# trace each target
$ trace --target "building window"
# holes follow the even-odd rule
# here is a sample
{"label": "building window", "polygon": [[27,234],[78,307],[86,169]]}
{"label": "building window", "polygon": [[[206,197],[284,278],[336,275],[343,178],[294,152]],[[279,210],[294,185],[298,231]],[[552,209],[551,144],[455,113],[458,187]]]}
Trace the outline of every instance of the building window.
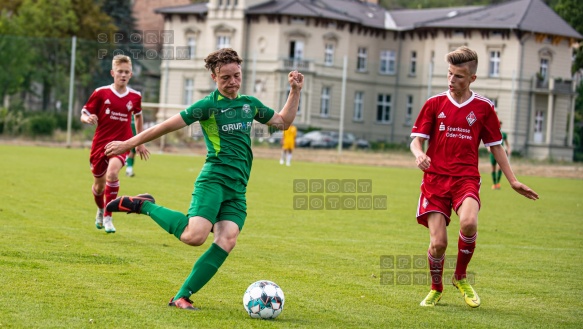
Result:
{"label": "building window", "polygon": [[410,68],[409,73],[411,76],[415,76],[416,75],[417,53],[416,51],[412,51],[411,53],[410,64]]}
{"label": "building window", "polygon": [[406,115],[405,116],[405,126],[411,126],[412,124],[413,104],[413,95],[407,95]]}
{"label": "building window", "polygon": [[190,78],[186,78],[184,81],[184,99],[183,97],[184,103],[182,104],[189,105],[193,103],[194,79]]}
{"label": "building window", "polygon": [[389,94],[378,94],[377,107],[377,122],[380,123],[391,123],[391,95]]}
{"label": "building window", "polygon": [[355,92],[354,103],[354,111],[353,120],[356,121],[363,121],[363,117],[364,97],[364,92],[360,91]]}
{"label": "building window", "polygon": [[323,117],[327,117],[329,116],[330,106],[330,87],[323,87],[322,89],[321,98],[321,102],[320,115]]}
{"label": "building window", "polygon": [[367,65],[367,49],[363,47],[359,47],[358,49],[357,60],[357,71],[366,71]]}
{"label": "building window", "polygon": [[195,37],[188,37],[187,40],[188,59],[193,59],[195,58],[196,42]]}
{"label": "building window", "polygon": [[327,66],[332,66],[334,61],[334,45],[330,43],[326,43],[328,44],[325,44],[324,65]]}
{"label": "building window", "polygon": [[540,63],[539,75],[539,79],[542,80],[546,81],[548,76],[549,62],[550,61],[546,58],[541,58]]}
{"label": "building window", "polygon": [[501,52],[496,50],[497,51],[490,51],[489,66],[489,77],[499,77],[500,75],[500,68]]}
{"label": "building window", "polygon": [[380,52],[380,73],[385,74],[395,74],[396,69],[396,53],[393,51],[389,51],[385,50]]}
{"label": "building window", "polygon": [[218,36],[217,39],[217,49],[229,48],[231,47],[230,42],[230,37],[228,36]]}

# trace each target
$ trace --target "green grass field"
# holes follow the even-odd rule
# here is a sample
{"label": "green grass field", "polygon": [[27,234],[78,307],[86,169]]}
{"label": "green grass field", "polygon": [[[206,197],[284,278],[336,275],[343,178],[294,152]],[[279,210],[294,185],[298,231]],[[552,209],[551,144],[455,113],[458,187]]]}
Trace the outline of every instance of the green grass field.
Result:
{"label": "green grass field", "polygon": [[[415,213],[421,175],[420,170],[295,162],[289,167],[280,166],[276,160],[256,159],[248,191],[248,219],[237,246],[214,278],[192,299],[203,311],[189,312],[167,307],[167,303],[180,286],[195,262],[213,240],[198,248],[186,246],[162,230],[148,216],[119,214],[113,217],[118,233],[108,235],[94,227],[95,208],[91,192],[92,177],[88,165],[89,150],[0,145],[0,328],[429,328],[583,328],[583,215],[583,181],[525,176],[519,178],[542,196],[536,203],[511,191],[505,180],[501,191],[492,191],[484,184],[477,250],[469,268],[482,301],[481,308],[470,309],[447,279],[443,299],[437,308],[423,308],[417,305],[429,290],[429,284],[405,281],[427,271],[423,269],[396,270],[387,266],[386,259],[424,258],[429,240],[427,230],[415,222]],[[194,181],[204,161],[203,157],[153,154],[149,162],[137,160],[135,178],[121,177],[121,194],[152,193],[159,204],[182,211],[187,210]],[[369,179],[372,183],[372,195],[387,196],[387,210],[293,210],[294,191],[295,179]],[[282,286],[286,299],[283,313],[273,321],[251,319],[243,310],[242,295],[248,285],[260,279],[272,280]],[[448,257],[454,259],[457,244],[458,220],[454,218],[449,228],[450,242]]]}

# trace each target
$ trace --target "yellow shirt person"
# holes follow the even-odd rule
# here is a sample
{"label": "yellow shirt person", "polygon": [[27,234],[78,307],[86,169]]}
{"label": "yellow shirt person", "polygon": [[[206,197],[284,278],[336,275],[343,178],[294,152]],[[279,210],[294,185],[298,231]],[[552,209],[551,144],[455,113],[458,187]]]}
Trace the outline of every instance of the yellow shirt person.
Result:
{"label": "yellow shirt person", "polygon": [[297,127],[293,125],[288,128],[288,129],[283,131],[282,144],[282,156],[281,154],[280,164],[283,165],[285,160],[286,165],[289,166],[291,165],[292,152],[295,147],[295,141],[297,134]]}

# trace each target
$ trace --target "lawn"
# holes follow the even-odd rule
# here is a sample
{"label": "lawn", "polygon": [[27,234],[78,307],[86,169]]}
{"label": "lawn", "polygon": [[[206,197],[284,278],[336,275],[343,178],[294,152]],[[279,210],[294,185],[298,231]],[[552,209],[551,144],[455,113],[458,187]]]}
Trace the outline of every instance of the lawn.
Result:
{"label": "lawn", "polygon": [[[541,198],[536,203],[512,192],[505,180],[501,191],[483,188],[477,249],[469,268],[483,305],[475,310],[467,307],[456,288],[447,283],[439,306],[430,309],[417,306],[429,290],[423,263],[428,243],[428,231],[414,220],[421,173],[418,169],[388,168],[315,163],[295,161],[291,167],[280,166],[276,159],[256,159],[248,189],[248,217],[237,246],[214,278],[192,298],[201,311],[189,312],[165,306],[191,271],[193,263],[210,245],[212,238],[202,247],[188,247],[160,228],[148,216],[116,214],[113,219],[118,233],[108,235],[94,227],[95,208],[91,191],[92,178],[88,165],[89,150],[24,146],[0,145],[0,328],[462,328],[583,328],[582,276],[583,268],[583,181],[529,176],[518,178],[536,190]],[[194,181],[203,163],[202,156],[154,154],[148,163],[137,159],[135,178],[121,177],[121,194],[152,193],[159,204],[186,212]],[[286,298],[283,313],[273,321],[251,319],[243,310],[242,295],[249,284],[260,279],[272,280],[282,287]],[[374,197],[387,202],[370,204],[370,209],[312,209],[298,206],[294,201],[338,197],[347,205],[361,197]],[[370,183],[368,191],[334,193],[329,191],[304,192],[298,184],[323,184],[330,189],[337,183]],[[456,217],[449,228],[450,246],[446,257],[452,261],[455,257],[459,225]]]}

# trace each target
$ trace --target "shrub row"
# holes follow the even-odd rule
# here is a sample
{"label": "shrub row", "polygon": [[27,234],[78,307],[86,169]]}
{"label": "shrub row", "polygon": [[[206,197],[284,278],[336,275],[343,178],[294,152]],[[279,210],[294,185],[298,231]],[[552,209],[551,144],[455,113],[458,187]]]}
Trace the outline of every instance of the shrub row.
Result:
{"label": "shrub row", "polygon": [[[5,108],[0,108],[0,134],[11,136],[28,136],[32,137],[43,136],[51,136],[56,130],[67,131],[67,113],[33,112],[29,112],[13,110],[9,110]],[[78,131],[83,127],[77,117],[74,117],[72,121],[72,131]]]}

